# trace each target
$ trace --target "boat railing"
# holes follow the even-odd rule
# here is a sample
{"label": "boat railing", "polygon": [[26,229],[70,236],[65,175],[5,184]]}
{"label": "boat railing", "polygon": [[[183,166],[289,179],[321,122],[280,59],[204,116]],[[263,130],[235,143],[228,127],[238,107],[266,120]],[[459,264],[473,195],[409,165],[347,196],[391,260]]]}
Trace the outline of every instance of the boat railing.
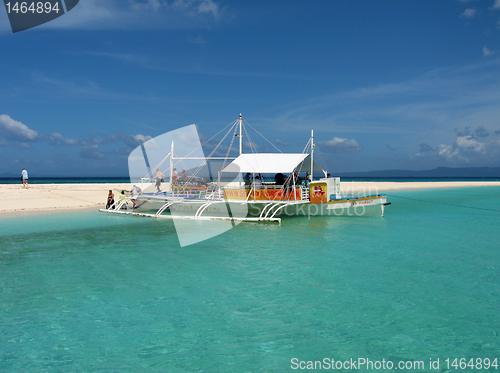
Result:
{"label": "boat railing", "polygon": [[301,200],[306,201],[304,200],[309,200],[309,188],[303,185],[302,184],[300,188],[301,190]]}
{"label": "boat railing", "polygon": [[203,197],[201,193],[200,194],[200,198],[209,199],[213,199],[211,200],[218,199],[223,199],[224,197],[224,193],[223,188],[221,188],[215,183],[213,183],[208,185]]}
{"label": "boat railing", "polygon": [[264,183],[261,185],[257,185],[255,188],[251,185],[240,185],[237,183],[233,183],[226,185],[222,188],[227,189],[238,189],[242,190],[244,189],[248,190],[253,189],[261,190],[270,189],[281,189],[285,188],[286,189],[288,187],[279,184],[271,183]]}
{"label": "boat railing", "polygon": [[223,193],[219,190],[217,191],[215,191],[208,193],[203,197],[201,198],[212,200],[218,199],[222,199],[223,197]]}

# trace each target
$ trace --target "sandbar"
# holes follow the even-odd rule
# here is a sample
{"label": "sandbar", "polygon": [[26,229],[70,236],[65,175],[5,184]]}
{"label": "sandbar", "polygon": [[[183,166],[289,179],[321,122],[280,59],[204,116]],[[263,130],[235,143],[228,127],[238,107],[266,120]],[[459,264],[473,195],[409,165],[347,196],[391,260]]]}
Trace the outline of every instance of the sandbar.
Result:
{"label": "sandbar", "polygon": [[65,210],[96,208],[104,208],[107,200],[108,191],[112,189],[116,199],[123,190],[131,190],[131,185],[128,183],[123,184],[113,183],[98,183],[78,184],[64,183],[62,184],[30,184],[28,189],[24,189],[21,184],[0,184],[0,190],[3,197],[0,206],[0,217],[6,217],[13,216],[14,213],[20,216],[35,213]]}

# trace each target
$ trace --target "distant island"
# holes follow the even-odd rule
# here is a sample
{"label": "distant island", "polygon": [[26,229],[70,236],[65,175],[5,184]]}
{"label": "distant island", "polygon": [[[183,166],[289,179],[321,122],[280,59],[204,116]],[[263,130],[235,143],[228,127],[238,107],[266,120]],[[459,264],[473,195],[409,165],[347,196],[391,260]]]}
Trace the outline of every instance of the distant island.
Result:
{"label": "distant island", "polygon": [[[342,178],[500,178],[500,167],[469,167],[461,168],[440,167],[430,170],[385,170],[358,172],[343,172],[337,173],[334,171],[330,172],[332,176],[338,176]],[[56,178],[63,179],[67,178],[90,179],[128,179],[128,176],[85,176],[49,176],[33,175],[32,178]],[[17,178],[21,176],[10,172],[0,173],[0,178]]]}
{"label": "distant island", "polygon": [[495,178],[500,177],[500,167],[469,167],[461,168],[439,167],[431,170],[422,170],[418,171],[408,170],[384,170],[360,172],[347,172],[336,174],[331,176],[338,176],[346,178],[415,178]]}

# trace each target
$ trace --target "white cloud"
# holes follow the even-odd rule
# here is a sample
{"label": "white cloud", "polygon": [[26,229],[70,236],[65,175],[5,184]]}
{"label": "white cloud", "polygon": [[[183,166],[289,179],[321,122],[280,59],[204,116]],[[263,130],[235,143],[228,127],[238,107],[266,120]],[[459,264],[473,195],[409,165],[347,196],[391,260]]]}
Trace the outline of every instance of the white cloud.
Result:
{"label": "white cloud", "polygon": [[476,9],[471,8],[467,8],[460,16],[461,18],[470,19],[474,18],[477,12]]}
{"label": "white cloud", "polygon": [[134,148],[138,146],[142,143],[151,139],[151,136],[146,136],[141,134],[135,135],[128,135],[121,133],[115,132],[106,134],[102,133],[97,134],[94,132],[92,132],[89,138],[84,140],[80,141],[80,144],[86,147],[102,145],[114,144],[122,142],[129,148]]}
{"label": "white cloud", "polygon": [[161,4],[159,0],[148,0],[147,3],[135,2],[131,2],[131,6],[133,10],[140,11],[147,11],[152,10],[155,12],[159,10],[162,6],[162,2]]}
{"label": "white cloud", "polygon": [[77,139],[64,137],[64,136],[57,132],[53,133],[49,136],[49,141],[54,144],[55,144],[59,142],[65,145],[69,145],[72,146],[77,145],[81,142]]}
{"label": "white cloud", "polygon": [[68,54],[77,55],[82,55],[99,56],[112,58],[120,61],[142,65],[146,65],[150,60],[146,57],[138,54],[124,53],[119,53],[99,52],[88,51],[84,52],[68,52]]}
{"label": "white cloud", "polygon": [[188,38],[188,42],[195,44],[202,45],[208,44],[207,43],[207,42],[201,35],[195,38]]}
{"label": "white cloud", "polygon": [[478,141],[471,136],[461,136],[457,137],[456,142],[457,146],[461,148],[466,149],[472,150],[476,152],[480,152],[484,150],[485,148],[485,144]]}
{"label": "white cloud", "polygon": [[462,161],[467,163],[470,161],[469,160],[461,155],[459,149],[455,148],[455,150],[452,145],[439,144],[438,147],[438,155],[446,160],[450,162],[457,162]]}
{"label": "white cloud", "polygon": [[[435,69],[407,80],[343,91],[336,91],[329,95],[314,97],[302,102],[294,102],[279,117],[268,120],[284,133],[309,127],[313,123],[316,136],[330,139],[335,135],[340,138],[355,139],[363,146],[363,152],[343,153],[350,155],[344,158],[341,167],[359,168],[359,158],[364,158],[365,170],[391,168],[412,169],[429,169],[441,166],[485,166],[494,167],[500,164],[500,147],[498,143],[500,110],[500,93],[497,82],[500,78],[500,58],[493,56],[474,64]],[[398,149],[397,155],[382,158],[379,149],[388,142]],[[466,138],[457,141],[457,136],[470,136],[484,144],[484,148]],[[457,134],[455,128],[471,127],[470,133]],[[403,153],[406,148],[409,153],[406,158]],[[419,144],[428,144],[419,149]],[[484,126],[484,132],[478,128]],[[330,145],[335,149],[331,139]]]}
{"label": "white cloud", "polygon": [[356,151],[362,150],[362,146],[353,139],[350,139],[335,137],[334,136],[332,140],[322,141],[318,143],[321,149],[326,152],[336,153]]}
{"label": "white cloud", "polygon": [[295,102],[277,118],[272,118],[272,122],[281,124],[282,131],[301,130],[315,122],[314,130],[328,133],[343,134],[361,133],[365,134],[374,133],[387,136],[406,135],[408,139],[414,139],[416,144],[427,141],[421,135],[428,133],[428,138],[438,138],[438,142],[447,142],[454,128],[466,126],[476,127],[480,125],[493,128],[500,116],[500,93],[498,86],[500,58],[488,58],[477,64],[436,69],[410,79],[399,82],[364,87],[348,91],[339,91],[329,95],[314,97],[302,102]]}
{"label": "white cloud", "polygon": [[289,144],[288,142],[284,141],[280,140],[282,139],[277,138],[275,141],[276,144],[282,146],[288,146]]}
{"label": "white cloud", "polygon": [[143,1],[135,0],[82,0],[72,11],[39,27],[52,28],[83,29],[162,29],[195,28],[206,27],[222,17],[220,7],[214,0],[178,0],[172,3],[165,0],[147,0]]}
{"label": "white cloud", "polygon": [[138,135],[133,136],[135,140],[136,140],[141,143],[146,142],[152,139],[152,137],[150,136],[145,136],[141,134],[136,134]]}
{"label": "white cloud", "polygon": [[90,146],[85,146],[80,148],[78,152],[80,156],[80,157],[88,159],[100,159],[104,158],[104,155],[100,153],[97,149],[97,145],[92,145]]}
{"label": "white cloud", "polygon": [[493,7],[493,9],[500,9],[500,0],[495,0]]}
{"label": "white cloud", "polygon": [[11,118],[11,117],[3,113],[0,117],[0,136],[8,140],[19,141],[36,141],[39,136],[37,132],[29,128],[24,124]]}
{"label": "white cloud", "polygon": [[[425,143],[420,146],[425,145],[426,151],[416,154],[417,157],[426,157],[427,160],[431,160],[435,156],[455,165],[483,165],[496,166],[498,163],[498,158],[500,154],[500,139],[496,138],[490,138],[497,136],[496,134],[483,137],[481,138],[485,140],[489,137],[489,141],[479,141],[476,136],[468,134],[459,133],[453,144],[439,144],[435,149]],[[477,134],[481,128],[480,127],[474,131]]]}
{"label": "white cloud", "polygon": [[483,48],[483,56],[486,56],[484,57],[492,55],[494,52],[490,50],[485,46]]}
{"label": "white cloud", "polygon": [[204,0],[198,7],[198,11],[201,13],[212,13],[214,17],[217,17],[219,13],[219,6],[211,0]]}

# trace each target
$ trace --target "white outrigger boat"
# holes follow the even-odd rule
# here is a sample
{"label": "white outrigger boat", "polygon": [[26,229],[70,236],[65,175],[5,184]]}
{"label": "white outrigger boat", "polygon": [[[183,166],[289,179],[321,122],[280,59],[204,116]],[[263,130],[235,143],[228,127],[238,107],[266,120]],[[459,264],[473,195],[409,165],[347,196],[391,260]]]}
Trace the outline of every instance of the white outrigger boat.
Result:
{"label": "white outrigger boat", "polygon": [[[341,195],[340,177],[327,177],[326,173],[314,160],[314,142],[313,131],[303,153],[290,154],[280,153],[243,153],[243,136],[248,137],[251,149],[253,144],[244,126],[244,122],[240,114],[239,119],[229,125],[230,129],[215,149],[205,158],[195,126],[184,127],[185,131],[176,137],[189,145],[188,150],[184,148],[174,154],[174,143],[171,136],[163,139],[160,136],[145,143],[133,151],[129,158],[129,168],[132,180],[137,173],[143,172],[141,180],[133,195],[120,199],[111,208],[99,210],[104,212],[160,218],[270,222],[280,222],[283,217],[294,216],[383,216],[385,207],[388,203],[384,194],[366,195]],[[210,164],[215,161],[222,162],[215,181],[204,181],[195,174],[202,169],[210,171]],[[214,156],[221,143],[233,131],[231,143],[225,152],[225,157]],[[155,184],[155,172],[162,168],[165,174],[170,175],[169,183]],[[239,156],[229,157],[235,137],[239,137]],[[189,177],[183,172],[184,178],[179,179],[176,173],[176,168],[182,165],[192,173]],[[165,140],[169,142],[170,150],[165,157],[166,147],[161,145]],[[157,162],[155,167],[150,167],[151,153]],[[130,209],[129,202],[133,202],[139,208]],[[321,173],[324,177],[313,179],[315,174]],[[161,188],[166,187],[166,193],[157,189],[158,184]],[[157,155],[163,151],[162,157]]]}

